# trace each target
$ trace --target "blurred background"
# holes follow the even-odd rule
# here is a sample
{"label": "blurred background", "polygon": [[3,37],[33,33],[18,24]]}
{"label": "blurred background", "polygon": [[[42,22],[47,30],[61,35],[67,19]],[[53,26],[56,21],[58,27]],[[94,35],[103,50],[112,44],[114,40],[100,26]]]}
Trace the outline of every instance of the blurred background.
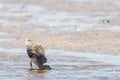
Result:
{"label": "blurred background", "polygon": [[[98,52],[98,51],[102,52],[117,53],[120,49],[120,43],[119,41],[120,37],[119,31],[120,33],[120,24],[119,20],[120,14],[119,9],[120,11],[120,4],[119,6],[120,1],[106,0],[90,0],[92,1],[86,0],[67,0],[63,1],[55,0],[33,0],[35,1],[29,0],[1,0],[0,3],[0,22],[1,40],[0,40],[2,45],[6,45],[8,44],[14,47],[23,46],[24,40],[24,38],[28,37],[40,42],[46,47],[63,48],[63,49],[79,51],[90,51]],[[16,38],[17,40],[17,45],[15,46]],[[15,40],[15,42],[11,43],[11,41]]]}
{"label": "blurred background", "polygon": [[[0,0],[0,70],[1,68],[0,74],[0,78],[6,80],[10,80],[10,78],[13,80],[30,80],[43,78],[41,79],[46,80],[51,79],[55,80],[57,79],[60,80],[74,80],[72,79],[81,80],[116,80],[120,79],[119,74],[120,76],[120,68],[119,64],[120,60],[120,4],[120,0]],[[35,43],[40,43],[45,49],[48,57],[48,61],[53,67],[52,71],[29,71],[29,60],[26,51],[25,38],[29,38]]]}

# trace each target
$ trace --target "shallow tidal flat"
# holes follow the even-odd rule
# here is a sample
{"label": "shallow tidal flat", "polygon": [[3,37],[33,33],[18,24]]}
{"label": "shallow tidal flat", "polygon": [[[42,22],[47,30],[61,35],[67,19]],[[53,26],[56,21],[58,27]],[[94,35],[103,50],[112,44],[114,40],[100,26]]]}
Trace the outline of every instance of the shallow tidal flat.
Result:
{"label": "shallow tidal flat", "polygon": [[60,49],[73,51],[90,52],[100,53],[113,54],[119,54],[120,48],[120,33],[119,31],[98,29],[88,30],[83,31],[69,32],[51,33],[48,34],[47,31],[45,31],[47,27],[45,27],[45,28],[41,26],[41,28],[39,26],[39,28],[45,30],[43,31],[38,31],[37,32],[36,27],[30,27],[32,28],[26,27],[11,27],[7,26],[9,27],[0,27],[0,29],[2,33],[0,35],[1,36],[0,43],[3,47],[10,48],[25,48],[25,38],[29,38],[33,40],[33,42],[38,43],[36,42],[40,43],[46,48]]}
{"label": "shallow tidal flat", "polygon": [[[38,79],[47,80],[103,80],[120,80],[120,4],[120,0],[0,0],[0,70],[0,79],[5,80],[40,80]],[[48,60],[48,64],[54,69],[50,70],[38,70],[34,64],[34,70],[30,70],[29,61],[26,51],[26,46],[25,42],[26,38],[30,39],[35,43],[40,43],[45,49]]]}

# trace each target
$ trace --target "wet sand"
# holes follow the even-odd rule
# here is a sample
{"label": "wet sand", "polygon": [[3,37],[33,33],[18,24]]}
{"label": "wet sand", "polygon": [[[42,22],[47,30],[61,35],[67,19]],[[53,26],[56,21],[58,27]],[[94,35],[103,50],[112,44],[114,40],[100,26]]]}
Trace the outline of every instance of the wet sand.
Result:
{"label": "wet sand", "polygon": [[[88,55],[83,55],[83,53],[72,52],[70,51],[55,50],[47,49],[46,51],[48,59],[48,62],[52,67],[54,69],[50,70],[38,70],[36,66],[34,64],[34,70],[30,70],[29,61],[28,57],[25,54],[25,50],[21,50],[21,52],[14,54],[12,54],[16,52],[13,52],[18,50],[14,49],[10,52],[5,52],[1,53],[0,57],[1,57],[0,65],[1,70],[0,73],[1,79],[10,80],[11,77],[11,80],[27,80],[40,79],[47,80],[51,79],[56,80],[56,79],[61,80],[61,79],[66,80],[73,80],[73,79],[77,80],[82,79],[89,80],[93,79],[94,80],[100,80],[104,79],[109,80],[115,80],[120,78],[119,76],[120,72],[120,65],[118,65],[115,63],[113,61],[117,60],[115,58],[112,62],[110,61],[108,60],[113,57],[109,57],[109,59],[106,59],[107,57],[103,55],[99,56],[99,58],[96,58],[96,59],[91,56],[91,57]],[[93,53],[92,53],[93,55],[95,54]],[[85,52],[84,54],[86,54]],[[119,64],[119,60],[118,63]],[[102,59],[104,60],[101,60]]]}
{"label": "wet sand", "polygon": [[[35,42],[39,42],[40,43],[46,48],[51,48],[68,50],[85,52],[106,53],[110,54],[110,53],[114,54],[118,54],[120,50],[120,36],[119,17],[119,5],[117,5],[117,2],[112,3],[112,0],[107,2],[108,1],[92,1],[88,3],[90,1],[71,1],[73,0],[60,2],[58,0],[54,1],[55,0],[47,1],[42,1],[42,0],[39,2],[38,0],[32,1],[23,0],[19,1],[15,1],[11,2],[6,0],[1,2],[3,7],[0,10],[1,10],[1,14],[0,37],[0,44],[4,47],[12,48],[17,47],[25,47],[25,38],[27,37],[31,39]],[[93,7],[97,5],[102,5],[103,2],[105,6],[101,7],[100,6],[93,8]],[[110,22],[111,23],[106,23],[102,22],[105,20],[109,20]],[[78,7],[82,5],[82,8]],[[55,6],[58,4],[59,7]],[[35,3],[38,2],[38,4]],[[94,9],[96,10],[91,10]],[[58,11],[53,11],[56,10]]]}
{"label": "wet sand", "polygon": [[[45,48],[49,48],[58,49],[74,51],[87,52],[101,53],[110,54],[119,54],[120,48],[120,31],[108,30],[103,30],[99,29],[89,30],[82,31],[70,32],[65,32],[51,33],[45,29],[44,28],[44,32],[40,31],[34,30],[36,27],[4,27],[0,27],[1,32],[3,32],[6,34],[0,34],[1,38],[0,40],[2,47],[11,48],[25,48],[25,38],[29,38],[33,40],[34,43],[38,43],[42,44]],[[43,26],[39,27],[41,29],[42,27]]]}
{"label": "wet sand", "polygon": [[[13,80],[31,80],[43,78],[41,79],[46,80],[50,80],[50,79],[54,80],[58,79],[59,80],[74,80],[72,79],[79,80],[119,80],[120,70],[119,58],[120,54],[120,21],[119,12],[120,8],[119,1],[107,0],[106,1],[102,0],[101,1],[95,0],[90,1],[88,0],[69,0],[65,1],[53,0],[47,1],[49,0],[33,0],[35,1],[29,0],[5,0],[1,1],[0,14],[0,70],[1,68],[0,74],[0,78],[4,80],[10,80],[10,78]],[[29,59],[26,53],[25,38],[30,38],[34,43],[38,43],[42,44],[45,49],[48,58],[48,62],[53,68],[53,70],[45,71],[37,70],[37,68],[34,64],[35,70],[30,71]],[[109,23],[104,22],[109,19]],[[89,56],[93,54],[95,56]]]}

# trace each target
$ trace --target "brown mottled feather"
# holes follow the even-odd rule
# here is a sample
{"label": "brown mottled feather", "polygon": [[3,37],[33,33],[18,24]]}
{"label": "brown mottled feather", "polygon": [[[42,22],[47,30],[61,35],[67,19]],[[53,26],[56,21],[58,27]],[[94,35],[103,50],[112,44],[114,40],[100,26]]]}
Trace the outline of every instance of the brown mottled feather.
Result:
{"label": "brown mottled feather", "polygon": [[26,39],[27,51],[27,53],[32,62],[36,64],[39,68],[43,67],[43,64],[47,62],[47,58],[46,58],[44,49],[40,44],[34,45],[33,44],[31,40]]}

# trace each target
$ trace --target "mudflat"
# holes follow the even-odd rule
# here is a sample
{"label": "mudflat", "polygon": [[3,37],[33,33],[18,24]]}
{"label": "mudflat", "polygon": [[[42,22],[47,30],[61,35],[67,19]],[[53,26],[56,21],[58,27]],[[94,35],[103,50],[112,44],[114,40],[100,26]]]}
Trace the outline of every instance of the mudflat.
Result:
{"label": "mudflat", "polygon": [[[0,78],[4,80],[11,80],[9,79],[16,80],[35,80],[39,79],[48,80],[52,79],[53,80],[92,80],[119,80],[120,70],[120,65],[119,63],[120,59],[119,54],[120,56],[120,18],[119,14],[120,8],[120,1],[116,0],[90,0],[92,1],[86,0],[4,0],[0,0],[0,70],[1,68],[0,74]],[[48,63],[54,68],[49,71],[42,71],[37,69],[34,64],[35,69],[31,71],[29,64],[29,59],[27,55],[26,50],[25,39],[27,38],[31,39],[35,43],[40,43],[45,49],[48,59]]]}

